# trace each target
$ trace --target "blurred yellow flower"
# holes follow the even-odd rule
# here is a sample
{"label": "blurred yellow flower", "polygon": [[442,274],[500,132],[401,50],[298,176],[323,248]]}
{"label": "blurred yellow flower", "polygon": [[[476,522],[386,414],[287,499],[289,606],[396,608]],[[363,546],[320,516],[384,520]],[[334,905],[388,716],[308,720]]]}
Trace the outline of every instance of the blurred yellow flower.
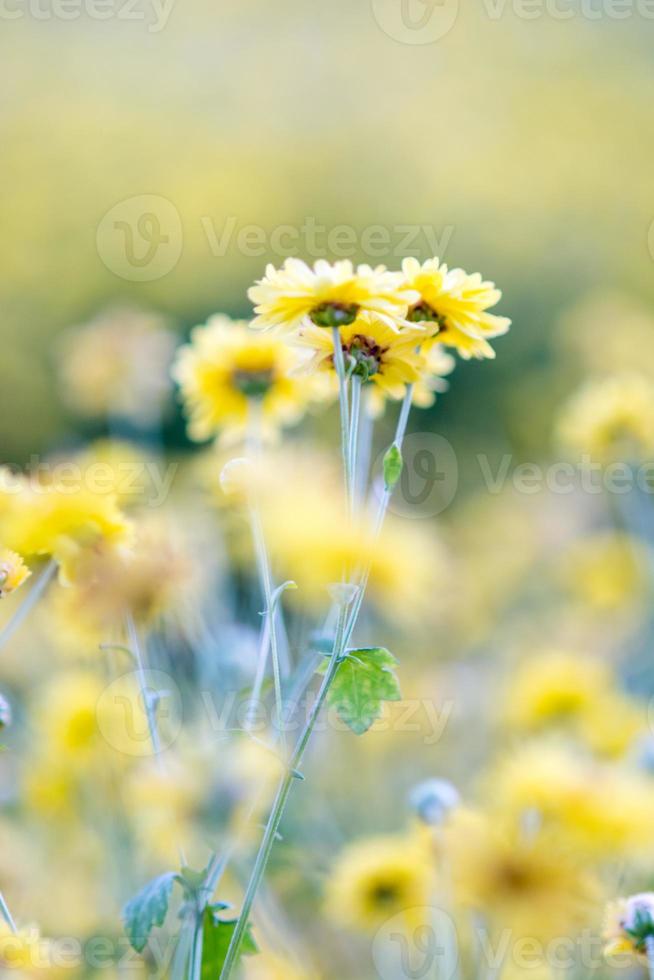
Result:
{"label": "blurred yellow flower", "polygon": [[594,701],[598,696],[607,692],[611,684],[611,673],[604,663],[582,655],[554,650],[535,656],[530,656],[513,671],[505,697],[503,716],[510,725],[526,729],[537,729],[554,723],[565,723],[576,720]]}
{"label": "blurred yellow flower", "polygon": [[33,925],[22,928],[14,933],[6,923],[0,920],[0,967],[9,971],[18,970],[21,976],[36,974],[53,975],[51,942],[42,938],[37,927]]}
{"label": "blurred yellow flower", "polygon": [[363,264],[355,268],[348,259],[331,264],[324,260],[318,260],[312,268],[298,258],[288,258],[280,270],[268,265],[264,276],[247,292],[254,305],[256,315],[252,327],[281,327],[287,330],[295,330],[307,316],[318,327],[348,326],[363,312],[373,312],[392,328],[405,317],[409,304],[417,300],[417,294],[401,284],[402,278],[400,274],[387,271],[384,266],[373,268]]}
{"label": "blurred yellow flower", "polygon": [[394,915],[406,914],[408,923],[412,922],[412,914],[429,905],[434,885],[434,872],[428,847],[418,838],[398,835],[372,837],[353,842],[340,853],[331,872],[326,888],[326,908],[329,916],[336,922],[342,925],[365,930],[377,928]]}
{"label": "blurred yellow flower", "polygon": [[617,611],[645,597],[648,585],[649,570],[652,557],[647,546],[641,539],[625,534],[608,531],[595,533],[576,542],[568,549],[560,560],[559,574],[562,582],[573,595],[597,611],[609,613]]}
{"label": "blurred yellow flower", "polygon": [[103,542],[83,552],[76,561],[75,577],[69,588],[53,591],[46,608],[56,622],[57,644],[60,648],[72,647],[72,652],[92,651],[96,655],[99,643],[106,643],[120,633],[128,612],[139,625],[150,626],[163,617],[182,619],[188,611],[190,602],[198,601],[202,593],[200,569],[170,518],[158,513],[142,513],[136,519],[132,544],[129,549],[117,549]]}
{"label": "blurred yellow flower", "polygon": [[621,857],[654,857],[654,843],[651,832],[651,816],[654,806],[654,783],[643,773],[619,767],[612,763],[590,759],[554,742],[538,740],[525,745],[502,761],[488,776],[485,784],[489,801],[502,813],[513,814],[517,821],[526,813],[533,813],[544,827],[556,830],[581,854],[601,860],[615,861]]}
{"label": "blurred yellow flower", "polygon": [[75,577],[76,566],[87,550],[102,544],[117,547],[127,547],[131,538],[131,526],[118,507],[114,494],[95,492],[82,485],[82,481],[75,481],[70,485],[41,483],[33,486],[12,515],[10,537],[7,544],[26,555],[49,555],[59,563],[62,580],[67,583]]}
{"label": "blurred yellow flower", "polygon": [[[427,527],[389,515],[379,535],[375,535],[372,515],[365,514],[354,520],[348,513],[343,498],[340,474],[319,454],[308,450],[299,454],[279,455],[255,471],[264,528],[274,564],[282,578],[295,581],[299,589],[289,595],[289,601],[306,604],[309,608],[324,608],[330,586],[340,581],[344,570],[352,573],[370,566],[369,597],[378,610],[399,619],[433,616],[449,595],[448,578],[449,560],[435,526]],[[319,514],[316,510],[316,484],[321,486]]]}
{"label": "blurred yellow flower", "polygon": [[216,315],[204,326],[192,331],[191,342],[179,350],[172,374],[179,384],[189,417],[189,434],[197,441],[208,439],[220,433],[223,440],[233,441],[246,433],[250,422],[260,424],[263,436],[275,436],[279,427],[296,423],[300,420],[310,401],[318,395],[318,388],[313,379],[298,373],[301,360],[300,354],[278,337],[253,332],[244,321],[232,321],[223,315]]}
{"label": "blurred yellow flower", "polygon": [[510,319],[486,312],[497,304],[502,295],[492,282],[483,281],[479,273],[470,275],[458,268],[450,270],[436,258],[430,259],[421,264],[416,258],[409,257],[404,259],[402,266],[405,286],[419,294],[419,300],[410,307],[407,317],[409,321],[421,324],[438,343],[454,346],[463,358],[494,358],[495,354],[487,339],[505,334],[510,326]]}
{"label": "blurred yellow flower", "polygon": [[4,548],[0,548],[0,598],[12,593],[24,583],[31,573],[20,556],[12,550]]}
{"label": "blurred yellow flower", "polygon": [[144,425],[156,421],[170,392],[168,372],[175,345],[175,336],[166,326],[166,320],[156,313],[115,306],[101,313],[87,324],[72,328],[64,335],[60,343],[59,371],[62,396],[77,413],[89,416],[124,416]]}
{"label": "blurred yellow flower", "polygon": [[565,839],[543,832],[527,835],[522,828],[481,813],[460,810],[453,813],[443,832],[444,845],[457,899],[471,908],[484,911],[495,927],[511,929],[517,937],[546,938],[568,936],[592,921],[593,912],[600,895],[598,882],[582,865]]}
{"label": "blurred yellow flower", "polygon": [[[417,350],[423,335],[422,331],[408,328],[397,331],[376,313],[361,312],[351,323],[339,329],[346,369],[366,382],[370,382],[386,397],[401,399],[405,393],[406,385],[420,380],[425,367],[424,362]],[[330,372],[335,376],[334,359],[334,345],[331,332],[311,324],[301,327],[297,337],[297,344],[314,352],[308,367],[317,370]]]}
{"label": "blurred yellow flower", "polygon": [[587,382],[564,406],[557,425],[557,440],[570,453],[585,453],[598,462],[624,461],[629,463],[652,459],[654,455],[654,382],[636,373],[625,373]]}

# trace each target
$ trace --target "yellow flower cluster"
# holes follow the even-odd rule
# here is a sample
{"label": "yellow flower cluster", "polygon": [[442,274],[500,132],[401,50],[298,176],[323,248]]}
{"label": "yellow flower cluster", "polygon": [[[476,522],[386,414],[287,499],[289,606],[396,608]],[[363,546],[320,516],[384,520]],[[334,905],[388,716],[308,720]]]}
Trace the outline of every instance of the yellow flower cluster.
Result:
{"label": "yellow flower cluster", "polygon": [[571,453],[586,453],[594,460],[604,463],[619,461],[634,463],[644,460],[649,461],[654,457],[654,384],[650,379],[632,372],[589,381],[572,398],[564,408],[558,425],[558,440]]}
{"label": "yellow flower cluster", "polygon": [[[370,383],[370,412],[379,414],[386,398],[401,399],[411,385],[414,403],[424,408],[432,404],[436,393],[447,388],[444,378],[455,364],[442,345],[452,346],[465,358],[495,356],[487,340],[507,332],[510,320],[487,312],[502,296],[492,283],[458,269],[449,270],[435,258],[422,264],[407,258],[401,272],[389,272],[385,267],[353,266],[351,262],[317,262],[313,268],[298,259],[289,258],[280,270],[268,265],[265,276],[248,291],[256,312],[251,328],[274,328],[263,335],[250,332],[246,323],[218,315],[192,333],[190,344],[180,350],[173,371],[187,408],[191,438],[202,441],[220,433],[224,441],[242,436],[257,414],[260,434],[272,436],[278,427],[299,421],[310,403],[334,392],[334,330],[338,331],[348,374]],[[331,374],[331,385],[318,385],[315,372]]]}
{"label": "yellow flower cluster", "polygon": [[507,688],[502,714],[507,724],[518,730],[534,732],[547,729],[573,733],[599,754],[621,756],[632,747],[637,737],[645,733],[646,719],[644,706],[620,691],[617,681],[608,665],[596,659],[564,651],[554,650],[526,658],[514,672]]}

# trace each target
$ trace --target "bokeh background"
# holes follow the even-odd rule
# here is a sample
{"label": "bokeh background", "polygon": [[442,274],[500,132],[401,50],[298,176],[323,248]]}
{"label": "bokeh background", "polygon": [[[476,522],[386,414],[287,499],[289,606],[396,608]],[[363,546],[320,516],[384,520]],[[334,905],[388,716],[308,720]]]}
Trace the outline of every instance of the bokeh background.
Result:
{"label": "bokeh background", "polygon": [[[246,288],[280,249],[247,256],[237,245],[237,230],[251,224],[264,229],[266,242],[279,225],[301,226],[307,217],[326,227],[384,225],[397,245],[396,225],[428,225],[448,263],[478,269],[501,284],[516,328],[501,344],[502,358],[492,373],[475,366],[462,371],[448,405],[448,425],[466,418],[466,432],[523,443],[537,436],[516,423],[516,399],[535,395],[549,405],[561,388],[561,362],[550,372],[553,330],[559,313],[582,295],[611,286],[646,302],[652,297],[652,263],[647,234],[654,214],[650,164],[652,69],[650,54],[651,24],[634,6],[619,20],[599,2],[592,19],[573,4],[573,16],[559,19],[548,6],[533,20],[512,5],[444,4],[453,17],[452,28],[432,44],[406,44],[383,31],[384,3],[337,1],[317,9],[288,0],[211,3],[178,0],[160,16],[142,0],[129,12],[116,0],[110,18],[99,20],[82,11],[77,19],[61,20],[49,5],[8,2],[0,43],[3,71],[1,179],[2,237],[0,425],[3,453],[12,458],[47,447],[69,427],[54,386],[50,353],[56,334],[115,299],[127,299],[163,310],[183,330],[217,308],[247,314]],[[108,269],[95,242],[102,217],[120,202],[142,195],[162,195],[177,209],[183,238],[179,260],[171,271],[149,282],[133,282]],[[219,237],[231,219],[237,227],[223,255],[213,254],[207,226]],[[433,253],[420,233],[411,249],[424,259]],[[398,262],[392,251],[372,261]],[[429,9],[416,0],[415,20]],[[352,257],[372,260],[359,246]]]}

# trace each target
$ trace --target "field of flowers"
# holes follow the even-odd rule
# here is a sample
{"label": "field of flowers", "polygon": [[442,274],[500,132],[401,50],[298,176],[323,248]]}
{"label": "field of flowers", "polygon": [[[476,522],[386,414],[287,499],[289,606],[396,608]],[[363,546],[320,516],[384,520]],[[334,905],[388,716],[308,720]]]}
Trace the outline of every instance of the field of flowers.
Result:
{"label": "field of flowers", "polygon": [[[610,300],[575,310],[561,335],[587,376],[563,404],[552,436],[560,450],[558,462],[504,469],[480,454],[487,490],[450,508],[457,452],[423,421],[474,359],[491,372],[510,324],[494,283],[434,260],[404,259],[400,270],[290,258],[252,285],[253,319],[237,321],[217,312],[180,346],[162,316],[134,308],[112,307],[63,335],[57,355],[62,396],[83,419],[102,419],[107,435],[51,454],[30,468],[2,468],[0,494],[2,629],[2,937],[0,959],[8,975],[67,977],[276,978],[535,977],[635,976],[654,954],[652,815],[654,811],[654,707],[649,700],[652,557],[647,539],[654,449],[654,383],[637,351],[653,327],[644,313],[623,319],[619,355]],[[162,423],[176,394],[196,449],[173,454],[162,445]]]}
{"label": "field of flowers", "polygon": [[0,214],[0,980],[654,980],[654,246],[651,0],[332,0],[323,6],[284,0],[0,0]]}

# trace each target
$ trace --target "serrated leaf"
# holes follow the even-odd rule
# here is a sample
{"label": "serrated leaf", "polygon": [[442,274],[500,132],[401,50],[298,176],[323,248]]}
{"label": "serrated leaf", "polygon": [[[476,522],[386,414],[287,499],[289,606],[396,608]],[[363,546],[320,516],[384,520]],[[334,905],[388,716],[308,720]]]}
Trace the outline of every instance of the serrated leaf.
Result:
{"label": "serrated leaf", "polygon": [[397,677],[394,671],[397,662],[395,658],[387,649],[373,647],[350,650],[339,665],[329,695],[329,703],[335,707],[342,720],[358,735],[365,733],[380,714],[383,701],[400,701],[401,694]]}
{"label": "serrated leaf", "polygon": [[383,459],[383,474],[385,486],[387,490],[392,490],[399,480],[403,466],[403,460],[400,447],[394,442],[386,452]]}
{"label": "serrated leaf", "polygon": [[[223,905],[216,906],[206,906],[203,917],[203,935],[201,980],[215,980],[219,977],[223,967],[231,939],[237,924],[237,920],[223,920],[218,917],[218,912],[224,909]],[[240,955],[250,955],[258,952],[258,947],[251,934],[251,927],[247,925],[241,945]]]}
{"label": "serrated leaf", "polygon": [[168,911],[168,907],[173,884],[178,876],[173,872],[168,872],[151,881],[135,896],[125,905],[123,915],[126,933],[133,948],[140,953],[145,947],[153,927],[163,925]]}

